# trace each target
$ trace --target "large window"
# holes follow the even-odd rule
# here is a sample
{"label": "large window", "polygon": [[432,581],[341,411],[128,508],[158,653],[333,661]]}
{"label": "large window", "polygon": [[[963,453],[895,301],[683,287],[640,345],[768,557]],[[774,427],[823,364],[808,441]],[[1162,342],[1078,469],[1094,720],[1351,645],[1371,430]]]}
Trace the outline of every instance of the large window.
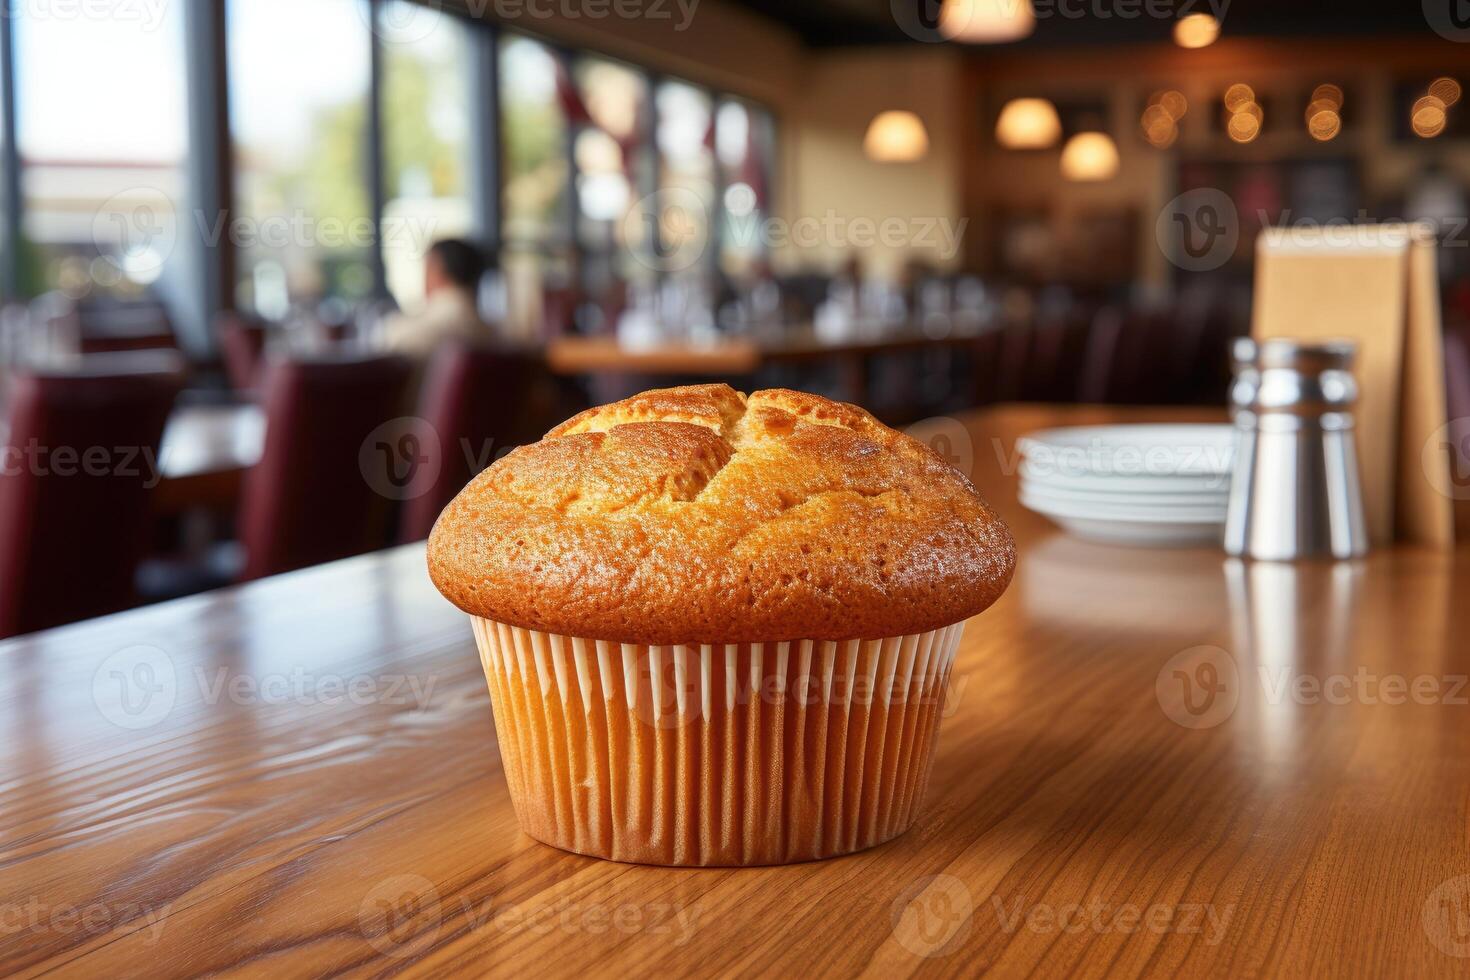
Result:
{"label": "large window", "polygon": [[644,254],[647,231],[636,221],[625,220],[633,206],[651,190],[654,161],[648,136],[651,127],[648,80],[644,74],[623,64],[585,56],[576,60],[574,89],[569,94],[576,120],[575,151],[578,218],[577,234],[583,257],[583,285],[592,300],[590,328],[595,330],[610,326],[629,301],[627,286],[652,282],[655,270]]}
{"label": "large window", "polygon": [[380,7],[379,31],[382,47],[381,104],[382,108],[385,195],[381,234],[387,288],[402,307],[413,307],[423,300],[424,252],[435,239],[468,236],[475,224],[469,189],[473,159],[471,144],[475,112],[482,108],[471,89],[471,58],[472,28],[461,19],[407,0],[391,0]]}
{"label": "large window", "polygon": [[774,123],[768,112],[734,99],[725,99],[719,107],[716,125],[716,151],[723,184],[720,226],[719,265],[725,275],[735,279],[748,279],[764,272],[763,265],[769,247],[761,233],[769,213],[771,152],[774,145]]}
{"label": "large window", "polygon": [[233,143],[235,220],[232,225],[238,253],[236,301],[269,317],[284,317],[293,305],[313,305],[324,299],[359,300],[374,290],[372,254],[376,239],[368,181],[368,125],[371,51],[366,0],[230,0],[227,20],[230,120]]}
{"label": "large window", "polygon": [[76,299],[152,294],[169,300],[185,287],[184,264],[176,253],[186,194],[184,163],[187,151],[182,4],[140,5],[130,16],[90,17],[67,14],[61,5],[17,4],[3,14],[14,19],[17,146],[22,168],[21,289],[30,295],[58,288]]}
{"label": "large window", "polygon": [[507,240],[544,242],[565,238],[569,200],[569,176],[566,151],[567,123],[559,92],[559,64],[548,47],[527,38],[509,35],[501,41],[502,129],[504,142],[504,234]]}
{"label": "large window", "polygon": [[[688,294],[708,290],[718,269],[733,275],[762,267],[763,245],[747,233],[767,212],[770,117],[752,105],[606,57],[563,48],[418,0],[228,0],[107,7],[89,15],[72,4],[16,3],[5,21],[14,41],[13,73],[0,80],[16,105],[15,128],[0,132],[0,149],[14,148],[15,211],[0,217],[0,269],[23,297],[59,290],[77,300],[157,300],[202,340],[216,301],[282,320],[301,313],[339,315],[386,292],[409,309],[422,301],[424,252],[437,238],[486,236],[504,277],[507,320],[528,339],[544,331],[611,329],[630,302],[644,302],[672,280]],[[216,149],[226,155],[227,187],[218,187],[212,168]],[[229,118],[215,121],[209,107],[223,93]],[[671,261],[669,244],[697,243],[694,262],[685,247]],[[223,59],[228,76],[211,74]]]}
{"label": "large window", "polygon": [[500,39],[500,67],[502,155],[502,268],[506,280],[510,319],[531,331],[565,329],[574,310],[569,233],[571,209],[570,176],[568,153],[569,126],[562,96],[565,86],[557,57],[548,47],[528,38],[507,34]]}
{"label": "large window", "polygon": [[705,279],[711,267],[708,256],[714,254],[711,223],[717,189],[713,100],[706,91],[676,80],[661,83],[657,101],[659,117],[658,144],[661,157],[660,189],[663,200],[660,250],[670,275],[693,280]]}

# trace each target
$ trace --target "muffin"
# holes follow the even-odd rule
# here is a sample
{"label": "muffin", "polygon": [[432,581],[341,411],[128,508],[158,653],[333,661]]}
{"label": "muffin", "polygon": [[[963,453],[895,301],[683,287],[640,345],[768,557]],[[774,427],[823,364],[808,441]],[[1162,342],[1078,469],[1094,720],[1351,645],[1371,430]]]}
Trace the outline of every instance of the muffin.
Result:
{"label": "muffin", "polygon": [[526,834],[559,848],[618,861],[687,866],[777,864],[836,856],[883,843],[913,824],[926,783],[948,678],[965,620],[991,605],[1010,583],[1015,557],[1012,535],[965,478],[930,449],[853,406],[786,389],[743,395],[724,384],[655,390],[580,414],[484,470],[444,509],[428,542],[428,566],[437,589],[470,616],[491,695],[504,768],[519,821]]}

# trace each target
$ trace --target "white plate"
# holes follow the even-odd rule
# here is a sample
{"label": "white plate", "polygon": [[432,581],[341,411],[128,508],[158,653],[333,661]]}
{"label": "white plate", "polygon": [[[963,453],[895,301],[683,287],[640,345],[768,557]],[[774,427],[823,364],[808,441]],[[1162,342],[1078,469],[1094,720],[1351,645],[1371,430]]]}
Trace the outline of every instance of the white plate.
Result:
{"label": "white plate", "polygon": [[1236,436],[1233,427],[1227,424],[1149,425],[1082,426],[1044,430],[1018,439],[1018,448],[1034,475],[1042,477],[1052,474],[1072,478],[1094,475],[1149,478],[1229,474],[1232,466]]}
{"label": "white plate", "polygon": [[1048,516],[1056,515],[1088,519],[1117,520],[1153,523],[1175,523],[1217,520],[1223,524],[1227,507],[1222,503],[1215,506],[1165,508],[1124,504],[1106,504],[1060,502],[1047,498],[1040,498],[1022,491],[1019,501],[1028,508]]}
{"label": "white plate", "polygon": [[1231,474],[1184,474],[1169,476],[1135,476],[1088,473],[1078,475],[1059,472],[1056,467],[1034,465],[1023,459],[1020,466],[1020,473],[1023,479],[1038,487],[1045,486],[1060,490],[1072,490],[1088,492],[1126,493],[1228,492]]}
{"label": "white plate", "polygon": [[1224,508],[1228,500],[1228,490],[1209,492],[1134,492],[1094,491],[1059,488],[1023,478],[1020,493],[1038,499],[1063,504],[1141,507],[1154,508],[1192,507],[1197,508]]}
{"label": "white plate", "polygon": [[1020,499],[1022,505],[1049,518],[1065,530],[1082,538],[1106,543],[1145,546],[1180,546],[1217,543],[1222,539],[1225,520],[1225,507],[1179,507],[1165,508],[1140,506],[1063,503],[1029,494],[1023,490]]}
{"label": "white plate", "polygon": [[1223,522],[1173,523],[1160,523],[1086,519],[1047,515],[1065,531],[1081,539],[1107,544],[1140,547],[1184,547],[1221,544],[1223,536]]}

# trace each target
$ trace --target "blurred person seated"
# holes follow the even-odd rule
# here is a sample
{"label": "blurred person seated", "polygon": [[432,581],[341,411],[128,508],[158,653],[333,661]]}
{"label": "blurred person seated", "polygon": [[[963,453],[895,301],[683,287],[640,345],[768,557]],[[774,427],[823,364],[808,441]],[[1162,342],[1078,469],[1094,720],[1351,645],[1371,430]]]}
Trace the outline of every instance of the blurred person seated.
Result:
{"label": "blurred person seated", "polygon": [[423,361],[428,359],[439,346],[451,341],[473,344],[488,343],[494,339],[493,331],[479,316],[477,301],[479,286],[488,266],[486,256],[477,245],[461,239],[445,239],[434,242],[425,256],[425,302],[421,310],[413,314],[399,314],[389,317],[384,324],[384,346],[389,350]]}

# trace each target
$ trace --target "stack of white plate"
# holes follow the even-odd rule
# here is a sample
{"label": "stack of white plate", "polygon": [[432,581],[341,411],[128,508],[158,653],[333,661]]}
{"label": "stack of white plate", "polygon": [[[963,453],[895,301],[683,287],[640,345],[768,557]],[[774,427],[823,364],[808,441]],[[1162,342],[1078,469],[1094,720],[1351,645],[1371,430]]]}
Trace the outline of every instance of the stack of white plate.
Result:
{"label": "stack of white plate", "polygon": [[1112,425],[1062,428],[1036,432],[1020,439],[1021,503],[1082,538],[1115,544],[1146,545],[1188,545],[1220,542],[1223,532],[1235,442],[1234,430],[1228,425]]}

